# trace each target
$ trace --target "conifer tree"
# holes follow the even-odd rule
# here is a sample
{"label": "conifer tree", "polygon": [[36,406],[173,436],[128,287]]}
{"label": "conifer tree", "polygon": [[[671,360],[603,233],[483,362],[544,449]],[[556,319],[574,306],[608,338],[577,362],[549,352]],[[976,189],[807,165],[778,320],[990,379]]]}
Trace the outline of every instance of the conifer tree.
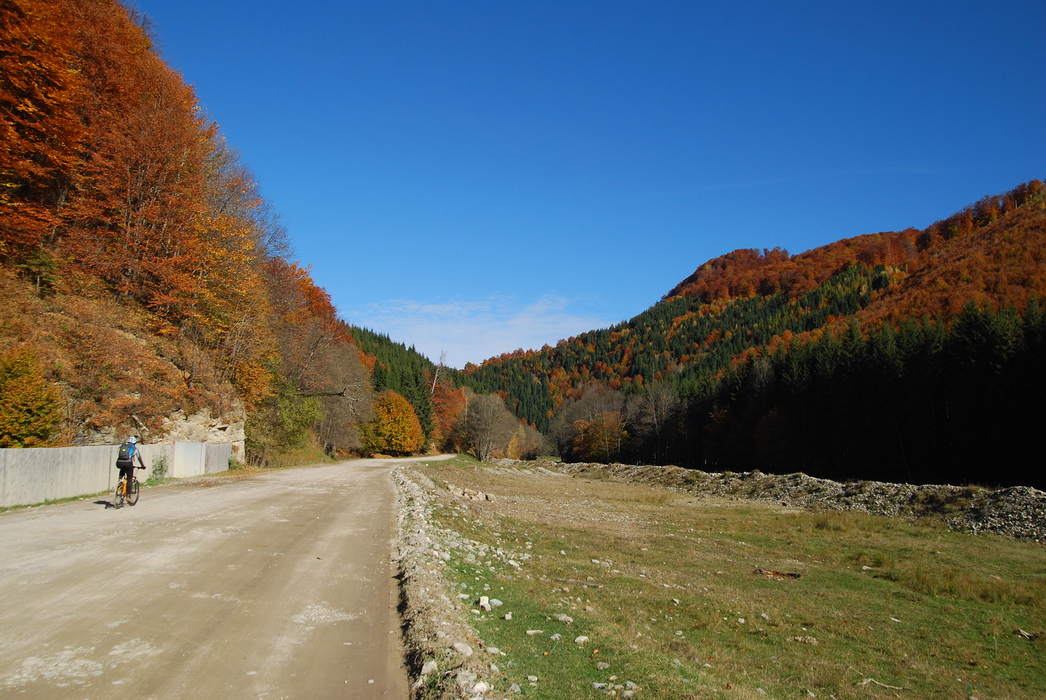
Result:
{"label": "conifer tree", "polygon": [[28,346],[9,350],[0,355],[0,447],[28,447],[43,446],[49,443],[62,416],[62,395],[58,388],[48,382],[44,376],[42,367],[34,351]]}

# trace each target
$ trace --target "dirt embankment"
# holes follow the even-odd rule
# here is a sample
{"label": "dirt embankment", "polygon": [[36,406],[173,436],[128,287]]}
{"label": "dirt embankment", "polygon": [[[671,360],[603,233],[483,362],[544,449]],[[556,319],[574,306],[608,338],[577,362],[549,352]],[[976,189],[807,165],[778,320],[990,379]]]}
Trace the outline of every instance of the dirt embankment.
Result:
{"label": "dirt embankment", "polygon": [[395,556],[400,570],[400,607],[403,623],[406,658],[412,681],[410,698],[442,698],[482,696],[484,692],[472,692],[478,683],[485,683],[490,672],[489,661],[477,641],[477,633],[465,617],[460,601],[450,599],[451,588],[444,573],[445,562],[449,557],[451,534],[436,527],[431,518],[436,487],[426,476],[412,469],[402,468],[392,474],[396,484],[399,534]]}

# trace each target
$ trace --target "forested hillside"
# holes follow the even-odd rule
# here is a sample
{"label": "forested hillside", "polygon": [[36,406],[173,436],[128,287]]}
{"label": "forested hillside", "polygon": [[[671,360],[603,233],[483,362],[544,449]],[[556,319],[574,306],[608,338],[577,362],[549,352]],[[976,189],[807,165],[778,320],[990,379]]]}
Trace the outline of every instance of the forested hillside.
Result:
{"label": "forested hillside", "polygon": [[113,443],[134,432],[149,440],[190,439],[234,442],[237,457],[261,464],[356,452],[410,453],[449,442],[469,450],[476,436],[459,425],[469,398],[419,354],[341,321],[328,295],[291,256],[286,235],[251,176],[184,81],[155,52],[147,21],[116,0],[0,0],[0,309],[0,447]]}
{"label": "forested hillside", "polygon": [[537,351],[511,353],[466,368],[465,382],[477,390],[501,392],[513,412],[554,439],[562,456],[571,459],[640,461],[719,469],[800,470],[829,477],[1044,484],[1043,478],[1020,455],[1030,453],[1042,411],[1035,399],[1043,387],[1043,320],[1037,300],[1046,295],[1046,187],[1036,179],[1003,195],[990,196],[925,229],[859,236],[793,256],[782,250],[738,250],[705,263],[649,310],[612,328],[585,333]]}
{"label": "forested hillside", "polygon": [[[288,260],[285,234],[259,195],[254,180],[199,105],[190,87],[157,56],[142,22],[117,1],[6,0],[0,6],[0,285],[5,303],[0,314],[0,336],[4,340],[5,403],[29,402],[3,420],[0,439],[5,445],[110,442],[133,430],[157,438],[191,415],[205,432],[240,431],[245,418],[247,449],[263,462],[276,450],[304,445],[311,425],[321,426],[324,444],[331,451],[358,446],[348,422],[365,415],[355,404],[329,396],[348,387],[353,398],[366,399],[366,371],[327,295],[310,278],[308,270]],[[27,367],[46,392],[30,392],[24,381]],[[33,431],[20,424],[30,413],[38,416]]]}

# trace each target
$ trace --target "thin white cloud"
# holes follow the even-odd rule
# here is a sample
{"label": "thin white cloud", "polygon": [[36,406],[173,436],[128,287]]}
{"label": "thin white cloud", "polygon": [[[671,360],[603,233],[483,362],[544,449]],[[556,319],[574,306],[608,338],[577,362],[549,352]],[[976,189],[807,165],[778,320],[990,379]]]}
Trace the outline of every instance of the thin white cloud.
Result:
{"label": "thin white cloud", "polygon": [[434,361],[438,361],[441,353],[445,351],[447,365],[460,368],[469,362],[477,364],[488,358],[518,349],[534,349],[586,331],[610,326],[605,320],[571,311],[571,300],[549,293],[528,304],[509,297],[493,297],[478,301],[457,301],[430,303],[407,299],[391,300],[357,309],[348,322],[388,335],[393,340],[411,346]]}

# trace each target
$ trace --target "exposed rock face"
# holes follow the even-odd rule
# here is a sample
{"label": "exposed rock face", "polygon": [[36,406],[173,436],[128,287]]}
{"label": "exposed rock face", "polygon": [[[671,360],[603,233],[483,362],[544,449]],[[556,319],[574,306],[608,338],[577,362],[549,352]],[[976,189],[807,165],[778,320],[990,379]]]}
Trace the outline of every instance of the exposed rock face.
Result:
{"label": "exposed rock face", "polygon": [[203,411],[187,416],[180,410],[165,420],[166,441],[171,442],[179,441],[218,444],[230,443],[232,447],[231,458],[242,462],[244,458],[244,431],[245,415],[241,409],[237,409],[228,415],[216,418],[212,417],[209,411]]}
{"label": "exposed rock face", "polygon": [[[163,433],[154,435],[147,431],[143,436],[145,443],[195,442],[213,444],[231,444],[231,458],[240,462],[244,461],[245,420],[246,416],[242,408],[237,407],[223,416],[213,417],[207,409],[187,416],[180,410],[163,420]],[[97,430],[83,431],[74,438],[72,443],[77,446],[113,445],[122,443],[131,433],[110,427]]]}

